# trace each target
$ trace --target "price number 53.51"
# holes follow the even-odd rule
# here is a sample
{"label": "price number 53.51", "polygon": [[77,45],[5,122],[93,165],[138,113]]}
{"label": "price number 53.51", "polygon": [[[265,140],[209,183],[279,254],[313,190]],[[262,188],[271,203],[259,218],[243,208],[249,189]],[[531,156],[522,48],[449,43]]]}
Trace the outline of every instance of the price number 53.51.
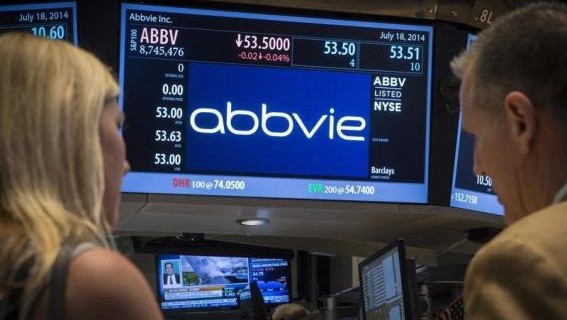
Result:
{"label": "price number 53.51", "polygon": [[391,59],[408,60],[414,60],[419,61],[420,59],[420,47],[404,46],[395,46],[395,45],[390,47],[390,53],[389,58]]}

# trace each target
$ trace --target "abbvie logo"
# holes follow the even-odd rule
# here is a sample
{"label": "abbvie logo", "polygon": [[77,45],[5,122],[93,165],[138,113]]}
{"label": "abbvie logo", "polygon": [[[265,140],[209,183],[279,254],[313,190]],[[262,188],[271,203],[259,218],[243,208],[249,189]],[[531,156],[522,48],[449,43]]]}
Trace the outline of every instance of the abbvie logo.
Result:
{"label": "abbvie logo", "polygon": [[[267,135],[271,137],[288,137],[294,130],[296,124],[307,139],[311,139],[319,132],[327,135],[329,139],[333,140],[336,136],[341,139],[349,141],[365,141],[365,137],[359,134],[366,128],[366,120],[358,116],[344,116],[336,119],[333,108],[329,108],[329,114],[324,114],[320,116],[316,123],[310,126],[305,123],[299,114],[294,112],[290,114],[283,112],[269,111],[266,103],[261,103],[261,113],[259,116],[252,111],[243,109],[233,109],[231,101],[227,101],[226,106],[226,113],[223,115],[219,110],[211,108],[199,108],[193,111],[190,116],[190,126],[194,131],[205,134],[225,134],[230,133],[235,135],[248,136],[253,135],[260,129]],[[252,125],[247,128],[235,128],[233,124],[233,119],[237,117],[248,117],[251,121]],[[281,131],[271,130],[269,124],[271,119],[278,119],[287,122],[285,130]],[[198,119],[207,114],[216,118],[212,126],[206,127],[200,125]],[[326,130],[321,128],[326,126]]]}

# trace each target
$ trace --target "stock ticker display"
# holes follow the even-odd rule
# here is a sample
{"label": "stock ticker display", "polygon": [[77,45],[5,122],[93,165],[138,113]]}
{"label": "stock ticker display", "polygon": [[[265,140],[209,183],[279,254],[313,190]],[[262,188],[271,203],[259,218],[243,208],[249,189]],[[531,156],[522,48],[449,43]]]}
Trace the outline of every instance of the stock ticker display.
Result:
{"label": "stock ticker display", "polygon": [[[453,182],[451,195],[450,206],[460,208],[467,209],[500,215],[504,215],[504,208],[498,201],[497,197],[492,188],[492,181],[491,177],[484,175],[478,175],[473,172],[474,160],[474,137],[470,134],[462,130],[462,115],[459,115],[459,121],[458,132],[453,175]],[[469,35],[468,42],[468,47],[477,37],[473,35]]]}
{"label": "stock ticker display", "polygon": [[18,31],[27,32],[37,36],[57,40],[63,40],[78,44],[77,38],[76,7],[75,2],[57,2],[52,3],[29,4],[17,5],[5,5],[0,6],[0,34],[12,31]]}
{"label": "stock ticker display", "polygon": [[343,20],[314,17],[127,4],[123,4],[121,13],[120,80],[123,91],[119,103],[128,117],[124,134],[132,170],[125,178],[123,191],[129,192],[281,198],[423,203],[427,201],[432,34],[432,26],[385,23],[362,20]]}

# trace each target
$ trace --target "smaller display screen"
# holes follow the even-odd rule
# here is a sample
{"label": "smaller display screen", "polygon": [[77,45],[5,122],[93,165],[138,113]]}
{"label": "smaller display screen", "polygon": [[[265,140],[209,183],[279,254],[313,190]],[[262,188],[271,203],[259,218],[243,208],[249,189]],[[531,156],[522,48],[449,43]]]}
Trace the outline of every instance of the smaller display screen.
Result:
{"label": "smaller display screen", "polygon": [[69,41],[77,45],[78,41],[77,39],[76,6],[76,2],[62,2],[60,3],[49,3],[0,6],[0,34],[12,31],[19,31],[28,32],[41,37],[52,39]]}
{"label": "smaller display screen", "polygon": [[[488,176],[482,175],[478,175],[473,172],[474,160],[474,137],[470,134],[462,130],[462,114],[459,119],[458,133],[452,187],[450,206],[460,208],[473,210],[500,215],[504,214],[504,208],[498,201],[497,197],[492,188],[492,179]],[[468,42],[468,48],[476,38],[474,35],[469,35]]]}
{"label": "smaller display screen", "polygon": [[250,282],[256,282],[267,305],[276,305],[290,302],[290,272],[288,259],[273,258],[230,257],[212,256],[177,255],[158,255],[156,276],[160,308],[165,311],[186,311],[204,309],[227,309],[238,308],[238,298],[241,292],[250,290]]}
{"label": "smaller display screen", "polygon": [[408,312],[409,308],[409,295],[405,270],[405,256],[403,243],[401,240],[391,244],[379,252],[360,263],[359,268],[360,280],[363,296],[364,316],[364,320],[402,320],[411,319],[411,312]]}

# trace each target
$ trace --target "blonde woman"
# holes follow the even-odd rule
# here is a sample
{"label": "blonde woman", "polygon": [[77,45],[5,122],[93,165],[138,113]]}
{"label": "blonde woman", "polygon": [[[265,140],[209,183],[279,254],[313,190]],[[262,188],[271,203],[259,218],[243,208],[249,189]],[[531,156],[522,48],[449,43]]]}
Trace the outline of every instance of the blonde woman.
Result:
{"label": "blonde woman", "polygon": [[99,60],[92,55],[67,43],[47,40],[20,33],[9,33],[0,36],[0,319],[160,319],[161,315],[156,302],[143,276],[132,263],[115,251],[105,236],[116,225],[120,193],[121,177],[130,168],[125,158],[125,145],[118,131],[122,118],[117,103],[118,88],[116,82]]}

